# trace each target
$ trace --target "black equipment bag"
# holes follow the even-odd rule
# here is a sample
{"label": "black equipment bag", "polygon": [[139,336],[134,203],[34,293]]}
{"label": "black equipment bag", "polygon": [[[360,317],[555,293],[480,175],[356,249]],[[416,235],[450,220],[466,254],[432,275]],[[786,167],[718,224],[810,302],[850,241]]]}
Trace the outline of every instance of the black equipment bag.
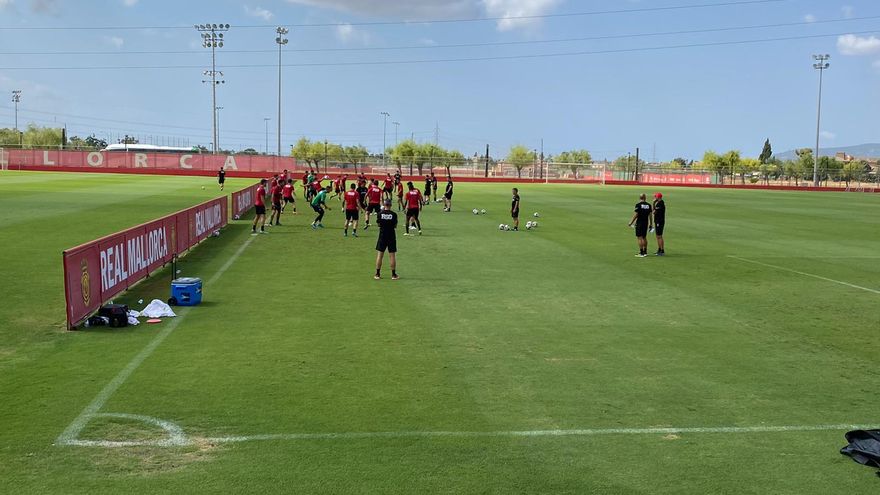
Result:
{"label": "black equipment bag", "polygon": [[864,465],[876,468],[880,468],[880,430],[855,430],[847,433],[845,436],[849,444],[841,449],[841,454],[851,457],[855,461]]}
{"label": "black equipment bag", "polygon": [[98,315],[109,318],[109,327],[126,327],[128,324],[128,312],[129,310],[127,305],[115,304],[109,304],[100,308]]}

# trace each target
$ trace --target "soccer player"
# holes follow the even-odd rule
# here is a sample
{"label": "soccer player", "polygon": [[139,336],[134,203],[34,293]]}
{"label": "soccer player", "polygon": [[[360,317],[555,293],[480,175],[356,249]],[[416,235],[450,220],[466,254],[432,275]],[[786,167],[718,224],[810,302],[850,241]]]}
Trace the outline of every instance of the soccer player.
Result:
{"label": "soccer player", "polygon": [[640,201],[636,204],[633,216],[629,224],[631,228],[635,222],[635,233],[638,241],[639,251],[638,257],[644,258],[647,257],[647,235],[648,231],[651,227],[652,219],[652,208],[651,204],[647,203],[645,193],[639,196]]}
{"label": "soccer player", "polygon": [[283,203],[281,212],[283,213],[288,204],[292,204],[293,210],[293,214],[296,215],[297,213],[296,208],[295,195],[295,191],[293,183],[293,179],[287,179],[286,183],[282,188]]}
{"label": "soccer player", "polygon": [[397,191],[398,205],[398,211],[402,211],[405,205],[404,202],[404,193],[403,184],[402,182],[398,182],[396,187]]}
{"label": "soccer player", "polygon": [[402,182],[402,178],[400,169],[397,169],[395,173],[393,179],[395,185],[403,183]]}
{"label": "soccer player", "polygon": [[513,188],[512,193],[511,215],[514,223],[513,231],[518,231],[519,222],[520,204],[520,198],[518,188]]}
{"label": "soccer player", "polygon": [[255,207],[256,213],[252,229],[252,235],[257,235],[256,227],[259,222],[260,224],[260,233],[265,234],[265,215],[266,211],[265,204],[266,186],[267,182],[266,179],[262,179],[257,189],[255,200]]}
{"label": "soccer player", "polygon": [[658,250],[655,254],[657,256],[665,256],[665,247],[663,235],[665,224],[665,217],[666,211],[665,202],[663,199],[663,194],[658,192],[654,195],[653,210],[654,208],[653,218]]}
{"label": "soccer player", "polygon": [[398,280],[399,277],[396,271],[396,254],[397,250],[396,241],[397,214],[391,209],[392,201],[385,199],[383,208],[378,216],[377,222],[379,226],[379,234],[376,248],[377,252],[376,267],[376,272],[373,279],[381,280],[381,270],[385,251],[388,251],[392,273],[392,280]]}
{"label": "soccer player", "polygon": [[385,199],[391,199],[393,191],[393,180],[390,174],[387,172],[384,182],[382,191]]}
{"label": "soccer player", "polygon": [[315,195],[317,195],[323,188],[324,190],[321,179],[316,176],[315,175],[311,183],[312,195],[313,199]]}
{"label": "soccer player", "polygon": [[280,226],[280,218],[282,210],[282,205],[283,187],[280,181],[271,189],[272,209],[272,213],[269,220],[269,224],[272,225],[274,219],[274,225]]}
{"label": "soccer player", "polygon": [[409,236],[409,227],[414,224],[417,227],[419,235],[422,235],[422,231],[419,218],[419,214],[423,205],[423,200],[421,192],[416,188],[412,182],[408,182],[407,185],[409,190],[406,194],[406,203],[407,207],[406,220],[406,231],[403,236]]}
{"label": "soccer player", "polygon": [[342,176],[340,175],[333,181],[334,189],[334,195],[331,199],[339,197],[341,202],[341,195],[345,192],[342,188]]}
{"label": "soccer player", "polygon": [[453,191],[454,187],[453,181],[451,175],[448,175],[448,180],[444,196],[444,212],[451,212],[452,204]]}
{"label": "soccer player", "polygon": [[348,237],[348,227],[353,224],[353,236],[358,237],[357,231],[359,219],[360,203],[359,195],[356,189],[356,185],[352,183],[348,192],[347,190],[343,196],[343,200],[345,211],[345,225],[344,236]]}
{"label": "soccer player", "polygon": [[432,185],[433,198],[436,203],[438,200],[437,193],[438,185],[438,181],[433,171],[430,175],[431,179]]}
{"label": "soccer player", "polygon": [[325,213],[325,207],[328,211],[332,209],[326,204],[327,196],[331,189],[329,185],[324,189],[319,190],[311,201],[311,205],[314,211],[318,214],[311,226],[313,229],[324,228],[322,221]]}
{"label": "soccer player", "polygon": [[380,214],[383,192],[379,187],[379,181],[374,179],[370,185],[367,194],[366,220],[364,230],[367,230],[370,226],[370,222],[371,214],[373,213]]}
{"label": "soccer player", "polygon": [[366,197],[368,190],[366,177],[362,174],[357,177],[357,191],[359,195],[361,207],[362,209],[366,209]]}
{"label": "soccer player", "polygon": [[223,167],[220,167],[219,171],[218,172],[218,181],[220,190],[223,191],[224,189],[225,181],[225,177],[226,173]]}
{"label": "soccer player", "polygon": [[432,187],[432,182],[430,176],[426,174],[425,178],[424,191],[424,202],[426,205],[430,202]]}

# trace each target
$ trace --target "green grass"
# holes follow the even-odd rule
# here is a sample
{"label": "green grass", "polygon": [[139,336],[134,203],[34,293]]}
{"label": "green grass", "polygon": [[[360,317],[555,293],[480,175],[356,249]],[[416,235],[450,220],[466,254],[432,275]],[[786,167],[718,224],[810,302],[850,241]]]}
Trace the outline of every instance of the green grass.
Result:
{"label": "green grass", "polygon": [[[880,195],[685,189],[665,189],[669,211],[666,258],[635,259],[635,239],[627,226],[639,188],[523,185],[523,211],[541,211],[541,228],[533,232],[499,233],[509,201],[509,185],[458,184],[456,212],[444,215],[436,204],[425,209],[423,237],[399,238],[401,281],[372,281],[375,231],[361,232],[361,239],[342,238],[339,208],[329,213],[326,231],[309,230],[310,215],[289,216],[267,236],[251,238],[247,222],[237,222],[192,252],[180,263],[184,274],[209,280],[247,243],[240,255],[205,291],[204,305],[183,311],[177,327],[109,399],[100,412],[145,415],[178,424],[194,442],[187,446],[118,448],[53,446],[55,439],[129,362],[170,323],[111,331],[65,332],[60,250],[217,195],[212,179],[3,172],[0,176],[0,377],[0,492],[5,493],[716,493],[876,493],[879,483],[873,472],[838,454],[845,430],[738,433],[540,436],[346,437],[215,443],[210,438],[240,435],[387,432],[491,432],[582,429],[867,424],[880,426],[876,396],[880,294],[783,270],[741,262],[730,255],[880,291]],[[154,427],[137,421],[99,416],[88,423],[79,438],[97,440],[151,440],[164,436]],[[137,299],[167,298],[169,274],[162,272],[121,298],[135,307]],[[487,216],[472,216],[473,207],[489,209]]]}

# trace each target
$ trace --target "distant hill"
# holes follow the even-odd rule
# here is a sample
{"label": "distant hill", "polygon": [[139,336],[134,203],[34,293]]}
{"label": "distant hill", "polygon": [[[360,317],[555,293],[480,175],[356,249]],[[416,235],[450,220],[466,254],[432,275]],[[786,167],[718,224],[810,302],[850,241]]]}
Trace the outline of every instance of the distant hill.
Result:
{"label": "distant hill", "polygon": [[[834,156],[839,152],[844,152],[857,158],[880,158],[880,144],[875,143],[871,144],[864,144],[855,146],[820,148],[820,156]],[[773,155],[782,160],[797,159],[796,151],[792,150],[786,152]]]}

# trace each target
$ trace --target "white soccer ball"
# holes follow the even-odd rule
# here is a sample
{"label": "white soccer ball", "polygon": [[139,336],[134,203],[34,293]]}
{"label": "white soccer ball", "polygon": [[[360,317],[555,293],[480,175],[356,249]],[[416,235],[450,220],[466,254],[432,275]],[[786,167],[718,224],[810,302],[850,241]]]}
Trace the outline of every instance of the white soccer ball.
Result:
{"label": "white soccer ball", "polygon": [[533,225],[530,221],[526,223],[526,227],[527,229],[531,229]]}
{"label": "white soccer ball", "polygon": [[537,212],[536,212],[532,215],[536,218],[540,217],[539,213]]}
{"label": "white soccer ball", "polygon": [[409,228],[410,232],[411,231],[417,230],[417,227],[415,225],[411,225]]}
{"label": "white soccer ball", "polygon": [[483,209],[479,212],[484,215],[487,213],[485,209]]}
{"label": "white soccer ball", "polygon": [[538,226],[538,222],[536,221],[531,223],[533,228],[537,228]]}
{"label": "white soccer ball", "polygon": [[500,224],[499,226],[499,230],[505,230],[505,226],[504,224]]}
{"label": "white soccer ball", "polygon": [[510,231],[511,229],[512,228],[508,225],[505,225],[504,228],[505,231]]}
{"label": "white soccer ball", "polygon": [[479,211],[477,209],[473,209],[472,211],[474,215],[475,215],[479,214]]}
{"label": "white soccer ball", "polygon": [[204,190],[205,190],[205,186],[201,186],[201,189]]}

